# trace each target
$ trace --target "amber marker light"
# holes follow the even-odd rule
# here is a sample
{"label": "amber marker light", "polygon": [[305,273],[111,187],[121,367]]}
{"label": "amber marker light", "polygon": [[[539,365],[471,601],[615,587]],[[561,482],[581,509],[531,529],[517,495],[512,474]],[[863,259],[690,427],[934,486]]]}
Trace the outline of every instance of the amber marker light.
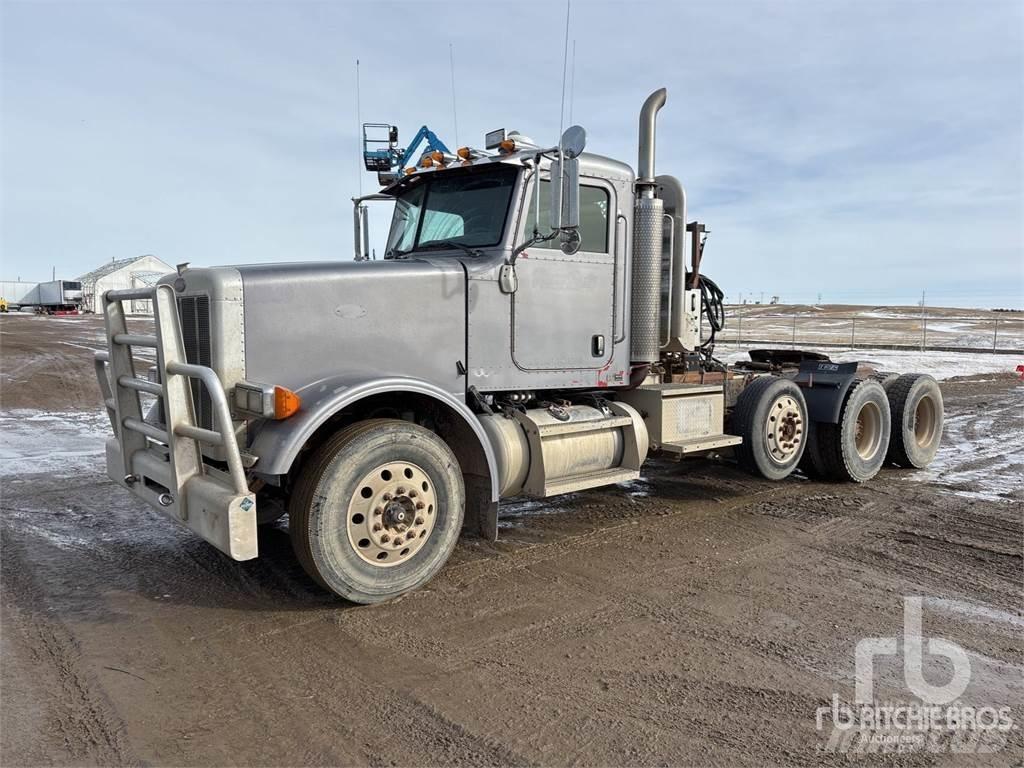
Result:
{"label": "amber marker light", "polygon": [[279,386],[274,386],[274,419],[285,419],[296,413],[301,408],[301,399],[297,394],[286,388]]}

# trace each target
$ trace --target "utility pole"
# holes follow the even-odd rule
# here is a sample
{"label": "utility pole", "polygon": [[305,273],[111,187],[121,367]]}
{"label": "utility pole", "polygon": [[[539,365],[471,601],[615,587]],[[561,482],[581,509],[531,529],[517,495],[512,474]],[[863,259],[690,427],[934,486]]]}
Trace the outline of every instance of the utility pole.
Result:
{"label": "utility pole", "polygon": [[921,309],[922,338],[921,347],[923,351],[926,348],[927,340],[927,331],[926,302],[926,292],[923,289],[920,303]]}

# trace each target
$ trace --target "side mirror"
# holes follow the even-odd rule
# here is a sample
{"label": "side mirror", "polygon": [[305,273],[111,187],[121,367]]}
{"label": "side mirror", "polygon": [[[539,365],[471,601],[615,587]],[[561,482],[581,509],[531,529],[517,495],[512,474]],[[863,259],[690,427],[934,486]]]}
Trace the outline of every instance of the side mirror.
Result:
{"label": "side mirror", "polygon": [[579,223],[579,156],[586,145],[586,133],[581,126],[571,126],[563,133],[558,149],[558,158],[551,164],[551,186],[552,194],[550,220],[552,229],[565,231],[578,229]]}
{"label": "side mirror", "polygon": [[551,200],[550,221],[552,230],[570,230],[579,227],[579,163],[577,158],[562,158],[551,162]]}

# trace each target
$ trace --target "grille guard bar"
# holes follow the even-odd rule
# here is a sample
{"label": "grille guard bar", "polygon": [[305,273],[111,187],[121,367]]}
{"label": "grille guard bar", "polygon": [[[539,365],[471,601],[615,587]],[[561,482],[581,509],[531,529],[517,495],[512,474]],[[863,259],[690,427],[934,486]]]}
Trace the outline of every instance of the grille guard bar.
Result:
{"label": "grille guard bar", "polygon": [[[237,561],[257,557],[256,500],[248,486],[224,387],[213,368],[187,363],[173,287],[160,284],[154,288],[107,291],[102,298],[108,349],[95,353],[95,371],[114,435],[107,443],[107,471],[112,480],[195,531]],[[152,300],[156,331],[154,337],[128,333],[123,301]],[[198,380],[208,393],[216,417],[213,430],[198,426],[190,380]],[[135,376],[132,348],[139,346],[156,350],[159,383]],[[144,421],[140,394],[155,396],[163,402],[164,429]],[[203,463],[200,443],[221,447],[228,466],[227,473]]]}

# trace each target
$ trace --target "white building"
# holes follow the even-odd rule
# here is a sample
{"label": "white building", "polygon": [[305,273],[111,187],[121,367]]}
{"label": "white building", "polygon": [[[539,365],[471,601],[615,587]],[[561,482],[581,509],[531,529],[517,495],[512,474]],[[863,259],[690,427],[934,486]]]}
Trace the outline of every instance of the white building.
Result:
{"label": "white building", "polygon": [[[83,303],[83,310],[96,312],[102,309],[99,305],[99,298],[106,290],[139,288],[153,286],[160,277],[175,271],[172,267],[153,255],[144,255],[137,257],[113,261],[77,278],[82,283]],[[127,310],[131,314],[152,314],[151,302],[146,300],[128,302]]]}

